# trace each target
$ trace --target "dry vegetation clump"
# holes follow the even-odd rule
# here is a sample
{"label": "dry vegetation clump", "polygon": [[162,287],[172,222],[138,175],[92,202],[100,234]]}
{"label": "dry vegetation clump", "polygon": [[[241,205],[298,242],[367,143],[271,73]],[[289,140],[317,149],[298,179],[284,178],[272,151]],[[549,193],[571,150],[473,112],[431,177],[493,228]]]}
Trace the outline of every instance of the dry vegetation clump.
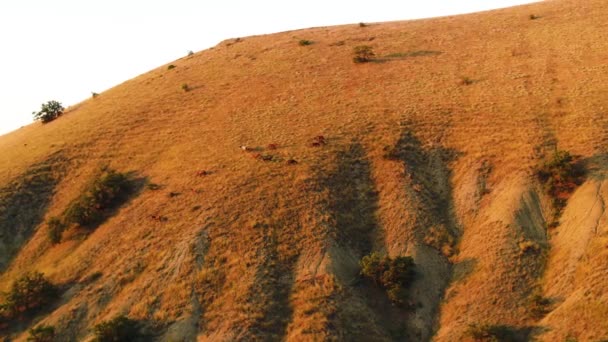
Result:
{"label": "dry vegetation clump", "polygon": [[44,325],[40,325],[36,327],[29,330],[29,336],[26,341],[33,342],[51,342],[55,341],[55,328],[52,326]]}
{"label": "dry vegetation clump", "polygon": [[436,249],[441,252],[444,256],[449,257],[453,255],[455,251],[456,239],[444,225],[430,227],[426,234],[424,238],[424,243]]}
{"label": "dry vegetation clump", "polygon": [[311,144],[312,147],[320,147],[327,144],[326,138],[322,135],[320,135],[313,138]]}
{"label": "dry vegetation clump", "polygon": [[537,242],[530,240],[526,240],[522,239],[518,244],[520,250],[520,254],[522,255],[529,254],[537,255],[541,253],[542,252],[542,248]]}
{"label": "dry vegetation clump", "polygon": [[67,226],[59,217],[53,217],[48,220],[47,225],[47,233],[48,237],[52,244],[56,244],[61,242],[62,234],[67,228]]}
{"label": "dry vegetation clump", "polygon": [[538,178],[544,186],[549,196],[551,197],[554,210],[554,215],[553,220],[548,227],[554,227],[558,225],[558,221],[562,211],[566,204],[568,199],[577,187],[584,181],[585,175],[585,170],[581,162],[567,151],[556,150],[551,158],[543,163],[537,173]]}
{"label": "dry vegetation clump", "polygon": [[550,312],[552,308],[552,301],[536,291],[536,292],[532,294],[529,298],[529,309],[535,319],[540,319]]}
{"label": "dry vegetation clump", "polygon": [[459,83],[462,85],[466,86],[471,85],[475,83],[475,80],[467,76],[461,76],[460,79]]}

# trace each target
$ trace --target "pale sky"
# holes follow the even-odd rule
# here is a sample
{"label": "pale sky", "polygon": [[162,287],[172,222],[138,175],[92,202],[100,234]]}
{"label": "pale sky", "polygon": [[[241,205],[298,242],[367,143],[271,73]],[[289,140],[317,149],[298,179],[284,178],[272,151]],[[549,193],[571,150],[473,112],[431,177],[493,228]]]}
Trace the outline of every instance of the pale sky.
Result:
{"label": "pale sky", "polygon": [[280,1],[270,0],[221,0],[213,1],[179,0],[106,0],[102,1],[80,0],[0,0],[0,128],[0,135],[32,122],[32,112],[39,110],[42,103],[51,100],[57,100],[67,107],[90,97],[93,91],[98,93],[152,69],[186,55],[189,50],[197,52],[215,45],[224,39],[296,29],[354,23],[402,20],[466,13],[530,3],[535,0],[351,0],[347,1],[337,0]]}

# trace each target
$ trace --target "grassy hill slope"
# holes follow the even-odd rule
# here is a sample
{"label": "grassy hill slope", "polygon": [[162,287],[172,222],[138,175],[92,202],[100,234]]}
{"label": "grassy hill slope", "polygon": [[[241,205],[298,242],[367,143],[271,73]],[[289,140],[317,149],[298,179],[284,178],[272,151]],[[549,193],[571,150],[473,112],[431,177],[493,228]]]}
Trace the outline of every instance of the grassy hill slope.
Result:
{"label": "grassy hill slope", "polygon": [[[61,288],[61,298],[37,316],[11,325],[1,333],[25,341],[28,326],[53,325],[61,341],[92,339],[94,325],[122,314],[139,321],[146,332],[163,341],[301,340],[424,340],[451,341],[471,338],[474,330],[520,339],[597,341],[608,338],[608,248],[608,223],[605,213],[608,124],[608,23],[608,4],[600,0],[558,0],[470,15],[423,20],[317,28],[223,41],[215,47],[164,65],[70,108],[62,117],[48,124],[33,124],[0,138],[0,290],[8,291],[13,281],[30,271],[40,271]],[[142,186],[95,229],[69,228],[58,245],[48,241],[48,219],[61,216],[105,167],[128,173]],[[384,290],[359,277],[359,260],[372,251],[414,258],[416,274],[404,307],[392,306]],[[573,191],[560,213],[537,175],[540,165],[557,150],[570,151],[588,169],[585,181]],[[377,55],[371,63],[353,63],[353,47],[369,45]]]}

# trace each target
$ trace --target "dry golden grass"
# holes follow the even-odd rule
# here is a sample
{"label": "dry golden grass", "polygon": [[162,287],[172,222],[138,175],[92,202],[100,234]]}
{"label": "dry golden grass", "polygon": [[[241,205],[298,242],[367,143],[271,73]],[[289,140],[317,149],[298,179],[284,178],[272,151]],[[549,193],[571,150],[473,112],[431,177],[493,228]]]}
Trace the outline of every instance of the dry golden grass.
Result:
{"label": "dry golden grass", "polygon": [[[161,340],[349,340],[364,336],[371,340],[425,340],[452,341],[464,339],[470,324],[501,325],[547,342],[572,337],[582,341],[608,339],[606,262],[607,224],[604,207],[608,118],[607,27],[608,4],[601,0],[556,0],[503,10],[437,19],[317,28],[223,41],[217,47],[171,62],[176,68],[160,67],[74,106],[57,120],[45,125],[35,123],[0,138],[0,195],[12,197],[8,186],[54,154],[63,156],[56,186],[43,210],[43,221],[27,228],[14,245],[20,249],[0,276],[0,289],[7,290],[14,279],[28,271],[39,270],[66,290],[60,302],[35,321],[55,326],[61,340],[87,340],[94,325],[122,313],[140,321]],[[66,232],[63,242],[53,246],[47,241],[46,220],[62,213],[102,166],[133,174],[159,186],[143,190],[89,235]],[[392,308],[383,293],[358,280],[358,260],[371,250],[414,257],[419,275],[410,290],[411,309]],[[537,167],[556,147],[582,157],[591,169],[588,179],[571,197],[556,229],[546,231],[552,208],[534,173]],[[352,63],[354,46],[371,45],[378,60],[359,64]],[[540,318],[530,298],[534,293],[549,298],[552,310]],[[7,333],[19,341],[28,337],[22,328]],[[321,134],[326,144],[311,146]],[[539,251],[521,252],[528,246],[539,246]],[[299,47],[302,38],[315,43]]]}

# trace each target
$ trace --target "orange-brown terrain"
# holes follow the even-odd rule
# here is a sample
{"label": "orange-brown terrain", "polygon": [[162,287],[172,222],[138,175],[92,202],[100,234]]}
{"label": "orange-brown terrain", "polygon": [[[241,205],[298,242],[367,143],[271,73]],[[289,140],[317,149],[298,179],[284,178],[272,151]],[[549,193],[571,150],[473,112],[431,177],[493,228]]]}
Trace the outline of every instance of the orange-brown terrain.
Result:
{"label": "orange-brown terrain", "polygon": [[[608,338],[608,220],[604,200],[608,195],[608,3],[603,0],[556,0],[495,11],[423,20],[315,28],[225,41],[216,46],[150,71],[72,107],[50,124],[35,123],[0,137],[0,291],[9,292],[13,282],[29,272],[39,271],[61,290],[59,298],[31,316],[9,319],[0,332],[7,340],[26,341],[29,328],[44,324],[55,328],[56,341],[91,341],[94,326],[122,314],[136,321],[151,339],[163,341],[333,340],[348,341],[440,341],[479,340],[600,341]],[[49,219],[62,216],[104,167],[128,174],[139,185],[130,198],[93,229],[70,225],[55,245],[48,239]],[[416,273],[404,306],[392,305],[383,289],[360,276],[360,259],[371,252],[413,257]],[[539,168],[558,151],[568,151],[587,171],[583,180],[567,190],[550,192],[538,176]],[[353,48],[368,44],[376,55],[369,63],[353,63]]]}

